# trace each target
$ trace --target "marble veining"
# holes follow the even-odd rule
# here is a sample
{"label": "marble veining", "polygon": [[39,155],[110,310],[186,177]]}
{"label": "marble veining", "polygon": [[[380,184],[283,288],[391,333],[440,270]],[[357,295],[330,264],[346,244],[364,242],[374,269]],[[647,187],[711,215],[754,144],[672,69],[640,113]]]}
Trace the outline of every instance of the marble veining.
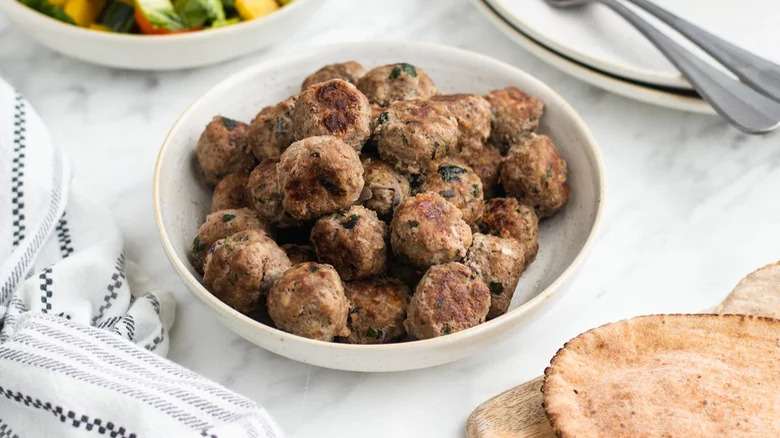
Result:
{"label": "marble veining", "polygon": [[[327,0],[316,22],[306,28],[292,30],[280,46],[230,62],[201,69],[172,72],[128,72],[93,66],[61,56],[34,43],[0,16],[0,74],[31,101],[71,160],[79,183],[92,189],[94,197],[110,205],[126,237],[127,252],[158,284],[175,292],[178,304],[169,358],[265,405],[291,437],[323,437],[462,436],[467,415],[486,398],[540,374],[556,350],[567,340],[588,328],[638,314],[698,312],[717,304],[745,273],[780,258],[780,136],[745,137],[715,117],[678,112],[631,101],[586,85],[544,64],[493,29],[468,0],[439,1],[411,0],[385,1]],[[158,242],[152,210],[151,179],[158,148],[175,119],[194,99],[224,77],[266,57],[302,47],[366,39],[403,39],[438,42],[477,51],[518,66],[552,86],[580,112],[601,146],[607,172],[606,212],[596,243],[567,294],[548,313],[484,355],[428,370],[383,374],[362,374],[327,370],[290,361],[251,345],[220,325],[206,309],[192,299],[168,263]]]}

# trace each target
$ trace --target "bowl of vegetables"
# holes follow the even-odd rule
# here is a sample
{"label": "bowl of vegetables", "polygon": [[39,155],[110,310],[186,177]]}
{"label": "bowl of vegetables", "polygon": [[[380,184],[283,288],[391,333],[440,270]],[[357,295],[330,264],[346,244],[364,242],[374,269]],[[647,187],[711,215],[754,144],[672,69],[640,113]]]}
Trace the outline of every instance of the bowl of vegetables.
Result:
{"label": "bowl of vegetables", "polygon": [[307,19],[311,18],[322,1],[314,0],[2,0],[0,4],[0,11],[25,32],[45,46],[69,56],[100,65],[137,70],[166,70],[196,67],[216,63],[243,55],[267,46],[289,34],[289,29],[300,28]]}

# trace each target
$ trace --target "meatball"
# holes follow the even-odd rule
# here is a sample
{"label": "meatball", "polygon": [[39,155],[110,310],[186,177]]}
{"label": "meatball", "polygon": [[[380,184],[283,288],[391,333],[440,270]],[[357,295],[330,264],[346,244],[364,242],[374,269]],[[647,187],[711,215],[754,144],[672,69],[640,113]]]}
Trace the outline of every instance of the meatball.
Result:
{"label": "meatball", "polygon": [[416,99],[427,99],[437,93],[436,87],[426,73],[420,69],[408,63],[400,63],[377,67],[366,73],[357,83],[358,88],[369,100],[373,104],[385,107],[396,101]]}
{"label": "meatball", "polygon": [[410,196],[410,185],[408,180],[389,165],[378,159],[374,158],[368,158],[363,161],[365,187],[371,190],[371,197],[364,202],[365,207],[373,210],[380,216],[389,216],[399,204]]}
{"label": "meatball", "polygon": [[456,118],[459,126],[458,151],[469,149],[473,151],[478,151],[482,149],[490,134],[491,128],[492,116],[490,103],[482,96],[473,94],[454,94],[450,95],[435,95],[430,100],[440,103],[452,113]]}
{"label": "meatball", "polygon": [[394,342],[404,337],[406,333],[404,322],[410,297],[410,289],[397,279],[375,277],[368,279],[345,283],[345,293],[350,304],[348,323],[351,333],[345,340],[348,344],[378,344]]}
{"label": "meatball", "polygon": [[255,157],[259,160],[278,157],[294,140],[293,133],[293,113],[298,95],[289,98],[275,105],[264,108],[259,112],[250,124],[248,136],[248,144]]}
{"label": "meatball", "polygon": [[485,208],[485,212],[478,222],[476,227],[482,233],[504,238],[516,239],[523,245],[526,265],[534,261],[538,251],[538,217],[531,207],[521,204],[514,198],[494,198],[487,201]]}
{"label": "meatball", "polygon": [[477,151],[468,149],[464,149],[459,153],[454,156],[459,159],[472,168],[472,169],[479,177],[482,182],[484,198],[491,198],[497,196],[501,188],[498,184],[499,175],[499,171],[503,158],[499,150],[490,146],[486,146]]}
{"label": "meatball", "polygon": [[249,172],[257,163],[248,146],[247,140],[248,124],[221,116],[216,116],[206,127],[198,141],[196,152],[198,161],[203,173],[204,180],[210,185],[215,185],[224,177],[231,173],[240,172]]}
{"label": "meatball", "polygon": [[463,220],[470,225],[482,216],[484,204],[482,189],[482,183],[478,175],[469,167],[457,160],[445,159],[436,171],[426,174],[424,182],[421,187],[421,191],[437,193],[454,205],[461,211]]}
{"label": "meatball", "polygon": [[486,100],[490,103],[493,116],[493,123],[490,137],[488,141],[503,153],[507,151],[511,145],[527,138],[538,129],[539,123],[543,114],[544,106],[542,102],[534,97],[527,94],[515,87],[508,87],[501,90],[494,90],[485,96]]}
{"label": "meatball", "polygon": [[199,227],[198,234],[193,240],[192,251],[192,259],[193,265],[198,271],[202,270],[207,253],[215,242],[240,231],[251,230],[267,231],[265,223],[261,220],[255,212],[247,208],[240,209],[229,209],[213,212],[206,216],[205,222]]}
{"label": "meatball", "polygon": [[405,326],[409,334],[418,339],[426,339],[445,335],[470,328],[485,322],[490,305],[490,293],[487,285],[468,267],[461,263],[454,262],[445,264],[432,266],[425,274],[416,288],[408,308],[408,315]]}
{"label": "meatball", "polygon": [[218,298],[238,311],[245,314],[252,313],[257,309],[261,296],[267,293],[271,286],[291,265],[284,251],[270,238],[264,232],[257,230],[245,230],[216,241],[206,258],[203,279],[204,285]]}
{"label": "meatball", "polygon": [[506,313],[510,304],[520,277],[526,265],[525,261],[524,248],[520,242],[515,239],[499,237],[477,233],[473,237],[473,243],[467,254],[464,263],[479,274],[488,287],[491,296],[490,309],[486,318],[491,319]]}
{"label": "meatball", "polygon": [[423,270],[433,265],[462,259],[472,242],[471,228],[463,221],[461,212],[437,193],[427,192],[410,198],[398,207],[391,223],[391,246],[396,257],[403,263]]}
{"label": "meatball", "polygon": [[215,187],[212,197],[211,212],[227,209],[238,209],[250,206],[246,190],[248,178],[248,173],[233,173],[224,177]]}
{"label": "meatball", "polygon": [[458,133],[457,120],[441,105],[430,101],[418,100],[395,102],[379,116],[374,133],[379,155],[382,159],[404,173],[422,173],[436,169],[441,160],[447,156],[457,143]]}
{"label": "meatball", "polygon": [[279,227],[286,228],[298,226],[299,222],[294,219],[284,211],[282,204],[282,193],[278,183],[278,158],[274,158],[264,160],[250,173],[247,184],[247,195],[250,203],[257,213],[261,220],[269,224]]}
{"label": "meatball", "polygon": [[312,246],[307,245],[289,244],[285,244],[280,247],[285,251],[288,258],[293,265],[300,263],[308,262],[317,260],[315,250]]}
{"label": "meatball", "polygon": [[562,158],[552,141],[546,135],[535,135],[523,143],[516,145],[511,148],[500,169],[500,180],[508,194],[517,198],[520,202],[533,206],[540,218],[552,216],[568,202],[571,190],[567,179],[568,173],[566,161]]}
{"label": "meatball", "polygon": [[334,268],[329,265],[310,262],[305,262],[294,266],[282,274],[276,281],[268,294],[267,303],[268,312],[275,325],[282,330],[299,336],[322,341],[332,341],[335,336],[350,336],[350,331],[347,325],[349,306],[341,280]]}
{"label": "meatball", "polygon": [[310,137],[328,135],[338,137],[359,153],[370,134],[371,106],[365,96],[357,90],[354,85],[339,79],[328,81],[313,85],[300,94],[293,113],[293,130],[296,141]]}
{"label": "meatball", "polygon": [[414,288],[423,276],[425,270],[420,270],[413,266],[408,258],[401,260],[393,255],[392,251],[388,259],[388,276],[399,279],[401,281],[409,287]]}
{"label": "meatball", "polygon": [[357,201],[364,186],[363,169],[357,152],[341,140],[330,136],[310,137],[294,143],[282,154],[278,169],[278,181],[282,191],[283,208],[294,218],[304,220],[313,219],[348,207]]}
{"label": "meatball", "polygon": [[346,61],[348,62],[330,64],[325,66],[308,76],[304,81],[302,85],[302,91],[315,84],[334,79],[340,79],[355,85],[359,79],[366,74],[365,68],[359,63],[355,61]]}
{"label": "meatball", "polygon": [[347,210],[322,217],[316,222],[311,232],[311,240],[315,248],[319,261],[333,265],[342,279],[346,281],[378,275],[385,272],[387,267],[387,238],[388,234],[387,225],[377,218],[376,212],[356,204]]}

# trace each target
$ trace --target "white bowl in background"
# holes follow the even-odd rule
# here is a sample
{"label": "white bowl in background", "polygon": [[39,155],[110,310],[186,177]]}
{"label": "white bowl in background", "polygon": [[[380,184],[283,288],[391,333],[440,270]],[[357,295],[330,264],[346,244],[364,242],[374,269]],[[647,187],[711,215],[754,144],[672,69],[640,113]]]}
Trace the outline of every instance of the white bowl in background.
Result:
{"label": "white bowl in background", "polygon": [[77,59],[105,66],[137,70],[169,70],[195,67],[213,64],[253,52],[289,36],[292,28],[304,26],[321,5],[322,0],[296,0],[267,16],[221,28],[168,35],[145,35],[102,32],[67,24],[49,17],[14,0],[0,0],[0,11],[32,38],[51,49]]}
{"label": "white bowl in background", "polygon": [[[212,311],[223,324],[249,341],[275,353],[298,361],[329,368],[358,371],[397,371],[435,366],[472,355],[518,330],[558,296],[592,244],[603,209],[604,191],[604,170],[599,150],[589,130],[577,113],[556,93],[546,85],[515,67],[475,53],[439,45],[404,42],[365,42],[315,48],[272,58],[229,77],[196,100],[175,123],[160,150],[154,175],[154,207],[159,234],[165,251],[175,269],[195,297]],[[354,345],[317,341],[293,335],[262,324],[236,311],[212,295],[200,282],[201,278],[188,259],[193,238],[210,208],[211,192],[199,179],[196,172],[195,145],[206,124],[217,114],[249,122],[262,107],[278,102],[299,91],[304,77],[325,64],[353,59],[358,61],[368,68],[396,62],[409,62],[425,70],[443,93],[464,92],[482,93],[512,85],[521,88],[542,100],[547,107],[539,131],[550,136],[568,163],[573,196],[567,206],[554,217],[543,221],[540,226],[540,250],[536,260],[523,275],[508,313],[471,329],[428,340],[382,345]]]}

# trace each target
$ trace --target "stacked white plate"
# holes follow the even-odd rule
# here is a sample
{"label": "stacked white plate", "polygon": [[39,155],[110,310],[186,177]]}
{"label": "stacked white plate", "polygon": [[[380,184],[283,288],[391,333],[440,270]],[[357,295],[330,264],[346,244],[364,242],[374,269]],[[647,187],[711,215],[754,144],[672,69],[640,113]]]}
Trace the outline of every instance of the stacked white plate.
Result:
{"label": "stacked white plate", "polygon": [[[558,9],[550,7],[542,0],[472,0],[480,11],[498,28],[509,37],[532,53],[556,67],[584,81],[624,96],[649,103],[687,111],[715,113],[665,57],[632,26],[606,6],[596,3],[573,9]],[[724,0],[653,0],[659,5],[738,45],[780,64],[780,21],[780,0],[743,0],[739,2]],[[683,37],[650,18],[662,31],[704,57],[703,53],[694,48]]]}

